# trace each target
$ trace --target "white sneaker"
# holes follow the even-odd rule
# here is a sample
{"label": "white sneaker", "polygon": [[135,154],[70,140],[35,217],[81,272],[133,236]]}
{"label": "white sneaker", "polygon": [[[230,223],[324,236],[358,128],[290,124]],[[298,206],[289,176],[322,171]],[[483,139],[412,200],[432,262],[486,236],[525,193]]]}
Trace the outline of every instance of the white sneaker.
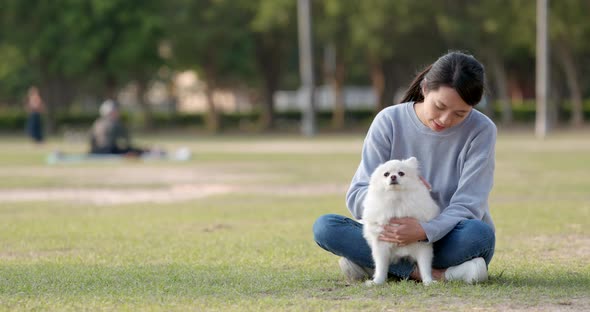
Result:
{"label": "white sneaker", "polygon": [[341,257],[338,262],[342,272],[346,277],[350,281],[362,281],[368,279],[373,273],[372,269],[362,267],[344,257]]}
{"label": "white sneaker", "polygon": [[483,258],[479,257],[465,262],[459,265],[448,268],[445,273],[445,279],[448,281],[463,281],[469,284],[484,282],[488,280],[488,274],[486,264]]}

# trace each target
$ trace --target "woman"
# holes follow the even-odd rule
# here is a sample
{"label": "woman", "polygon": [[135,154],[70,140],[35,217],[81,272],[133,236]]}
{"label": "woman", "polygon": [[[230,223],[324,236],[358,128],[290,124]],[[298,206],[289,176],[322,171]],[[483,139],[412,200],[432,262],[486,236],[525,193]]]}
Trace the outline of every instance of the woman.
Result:
{"label": "woman", "polygon": [[[458,280],[470,283],[487,281],[487,268],[493,256],[495,243],[494,226],[489,212],[488,198],[493,182],[496,127],[490,119],[473,108],[483,98],[485,75],[483,66],[472,56],[457,52],[450,52],[418,74],[407,91],[401,104],[384,109],[375,118],[364,141],[361,162],[353,178],[347,194],[347,207],[356,220],[360,220],[363,210],[363,203],[371,174],[378,165],[392,159],[404,159],[414,156],[420,161],[424,182],[431,190],[431,195],[437,202],[441,210],[440,216],[428,222],[420,222],[412,218],[392,219],[382,232],[380,239],[403,246],[419,241],[427,241],[434,244],[433,278],[440,280]],[[368,278],[374,266],[370,249],[362,235],[362,224],[346,217],[331,214],[320,217],[314,224],[315,241],[324,249],[342,257],[339,262],[341,269],[350,280],[362,280]],[[420,274],[412,262],[403,260],[389,266],[389,276],[420,281]]]}
{"label": "woman", "polygon": [[44,104],[37,87],[33,85],[28,91],[26,103],[26,109],[28,113],[28,116],[26,124],[26,128],[27,134],[31,137],[34,142],[38,144],[42,143],[44,139],[43,130],[42,117],[41,115],[44,109]]}

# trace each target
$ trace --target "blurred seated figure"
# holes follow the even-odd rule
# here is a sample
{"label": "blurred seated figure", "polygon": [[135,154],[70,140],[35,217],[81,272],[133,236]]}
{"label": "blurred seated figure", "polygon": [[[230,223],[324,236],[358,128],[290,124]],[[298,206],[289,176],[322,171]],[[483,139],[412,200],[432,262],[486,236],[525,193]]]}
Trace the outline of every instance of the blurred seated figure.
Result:
{"label": "blurred seated figure", "polygon": [[99,110],[100,116],[94,123],[91,130],[91,134],[90,143],[91,145],[90,154],[107,154],[131,156],[141,156],[146,150],[132,146],[129,132],[120,119],[120,113],[118,105],[114,101],[109,99],[102,103]]}
{"label": "blurred seated figure", "polygon": [[88,154],[69,154],[58,150],[54,151],[47,156],[46,162],[49,164],[58,164],[77,163],[91,161],[122,161],[129,159],[144,161],[156,160],[173,161],[187,161],[191,159],[192,155],[192,151],[186,147],[181,147],[169,155],[164,149],[158,148],[139,148],[132,145],[129,133],[127,129],[120,118],[120,111],[118,105],[112,100],[107,100],[101,104],[99,110],[100,116],[94,123],[90,131],[90,150]]}

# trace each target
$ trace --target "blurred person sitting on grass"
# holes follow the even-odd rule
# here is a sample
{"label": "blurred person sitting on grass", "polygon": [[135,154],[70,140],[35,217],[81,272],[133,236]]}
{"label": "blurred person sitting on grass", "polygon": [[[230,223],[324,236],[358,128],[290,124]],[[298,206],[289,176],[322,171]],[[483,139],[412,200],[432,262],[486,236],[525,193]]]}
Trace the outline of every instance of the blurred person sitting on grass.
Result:
{"label": "blurred person sitting on grass", "polygon": [[120,116],[120,111],[117,103],[109,99],[102,103],[99,109],[100,117],[94,123],[91,130],[90,147],[90,154],[100,154],[121,155],[134,157],[138,157],[149,151],[132,145],[130,136],[128,130],[122,122]]}

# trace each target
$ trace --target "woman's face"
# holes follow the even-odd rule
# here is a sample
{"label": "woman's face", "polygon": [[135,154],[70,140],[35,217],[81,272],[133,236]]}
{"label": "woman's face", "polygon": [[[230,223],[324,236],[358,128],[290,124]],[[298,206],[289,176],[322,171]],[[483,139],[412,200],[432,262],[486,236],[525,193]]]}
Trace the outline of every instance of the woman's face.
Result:
{"label": "woman's face", "polygon": [[424,89],[425,98],[421,108],[417,112],[419,118],[423,123],[434,131],[439,132],[457,125],[465,119],[473,108],[465,102],[453,88],[442,86],[435,90],[429,91]]}

